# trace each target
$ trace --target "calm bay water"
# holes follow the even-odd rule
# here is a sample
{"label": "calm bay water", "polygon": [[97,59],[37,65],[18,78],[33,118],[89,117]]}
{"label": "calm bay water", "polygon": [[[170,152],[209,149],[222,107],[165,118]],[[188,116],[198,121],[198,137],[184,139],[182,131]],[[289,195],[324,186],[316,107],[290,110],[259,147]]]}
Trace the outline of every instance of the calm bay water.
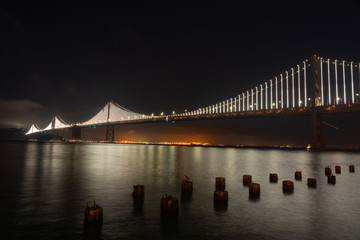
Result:
{"label": "calm bay water", "polygon": [[[360,175],[359,152],[314,152],[302,151],[193,147],[170,146],[69,143],[11,143],[1,142],[0,147],[0,158],[2,233],[10,239],[169,239],[187,238],[192,239],[359,239],[360,233]],[[83,222],[83,211],[87,202],[95,201],[104,208],[104,222],[100,229],[85,228]],[[178,217],[162,219],[160,212],[160,198],[167,193],[179,198],[180,205]],[[226,189],[229,193],[228,207],[224,209],[215,208],[213,198],[216,177],[226,177]],[[242,185],[242,174],[251,174],[253,181],[261,184],[261,195],[259,200],[249,200],[248,188]],[[195,185],[191,198],[181,198],[180,185],[183,175],[189,176]],[[342,166],[342,173],[337,175],[336,185],[329,185],[324,174],[324,168],[329,165],[333,167],[338,164]],[[134,205],[132,197],[132,185],[145,184],[145,197],[143,205]],[[283,194],[281,181],[286,179],[293,180],[296,187],[293,194]],[[307,188],[307,177],[317,178],[318,184],[317,189]],[[279,183],[269,183],[269,175],[272,171],[279,174]],[[294,173],[301,169],[303,177],[303,181],[294,181]],[[354,164],[357,172],[349,174],[348,165]]]}

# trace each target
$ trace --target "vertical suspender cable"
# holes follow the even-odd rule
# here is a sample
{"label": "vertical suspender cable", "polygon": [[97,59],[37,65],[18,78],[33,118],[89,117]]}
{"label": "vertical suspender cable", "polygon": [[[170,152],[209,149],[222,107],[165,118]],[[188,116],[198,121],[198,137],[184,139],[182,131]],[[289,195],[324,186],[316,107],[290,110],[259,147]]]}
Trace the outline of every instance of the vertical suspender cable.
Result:
{"label": "vertical suspender cable", "polygon": [[298,107],[301,107],[301,97],[300,86],[301,88],[300,81],[300,65],[297,65],[298,69]]}
{"label": "vertical suspender cable", "polygon": [[263,109],[263,87],[261,83],[260,88],[260,105],[261,103],[260,108],[262,111]]}
{"label": "vertical suspender cable", "polygon": [[295,69],[291,68],[292,72],[292,106],[294,109],[295,105],[295,85],[294,76],[295,72],[294,74],[294,70]]}
{"label": "vertical suspender cable", "polygon": [[283,108],[283,76],[284,75],[280,74],[281,78],[281,99],[280,97],[281,101],[281,108]]}
{"label": "vertical suspender cable", "polygon": [[258,97],[258,88],[256,85],[255,90],[256,97],[256,101],[255,105],[256,103],[256,108],[254,109],[258,110],[258,104],[259,106]]}
{"label": "vertical suspender cable", "polygon": [[277,110],[278,108],[278,84],[277,86],[278,82],[277,77],[275,77],[275,97],[276,101],[275,104]]}
{"label": "vertical suspender cable", "polygon": [[351,75],[351,85],[352,99],[352,103],[356,102],[354,100],[354,89],[353,74],[353,62],[350,63]]}
{"label": "vertical suspender cable", "polygon": [[324,92],[323,77],[323,65],[322,61],[323,62],[322,58],[320,58],[320,70],[321,86],[321,104],[323,107],[324,103]]}
{"label": "vertical suspender cable", "polygon": [[272,91],[272,81],[270,78],[270,109],[273,109],[273,103],[272,94],[273,96]]}
{"label": "vertical suspender cable", "polygon": [[330,78],[331,80],[330,75],[330,59],[328,59],[327,62],[328,79],[328,105],[331,105],[331,91]]}
{"label": "vertical suspender cable", "polygon": [[339,102],[338,91],[338,85],[337,70],[337,60],[335,60],[335,81],[336,85],[335,83],[336,93],[336,104],[340,103]]}
{"label": "vertical suspender cable", "polygon": [[307,100],[308,102],[307,95],[307,87],[306,80],[307,82],[306,73],[306,61],[302,62],[304,63],[304,70],[303,68],[304,72],[304,105],[306,108],[307,104]]}
{"label": "vertical suspender cable", "polygon": [[251,91],[251,107],[250,105],[252,112],[254,109],[254,93],[252,88]]}
{"label": "vertical suspender cable", "polygon": [[344,59],[342,63],[343,67],[343,87],[344,99],[343,103],[346,104],[347,97],[346,94],[346,85],[345,70],[345,63]]}
{"label": "vertical suspender cable", "polygon": [[242,99],[243,103],[243,107],[242,111],[245,111],[245,93],[242,93],[243,98]]}
{"label": "vertical suspender cable", "polygon": [[288,76],[288,71],[286,71],[286,92],[287,96],[286,94],[287,104],[287,108],[289,108],[289,91]]}
{"label": "vertical suspender cable", "polygon": [[247,91],[247,97],[246,95],[247,101],[247,109],[245,110],[249,111],[249,91]]}
{"label": "vertical suspender cable", "polygon": [[267,94],[268,96],[267,92],[268,86],[267,87],[267,82],[265,82],[265,108],[267,111],[268,107],[268,99]]}

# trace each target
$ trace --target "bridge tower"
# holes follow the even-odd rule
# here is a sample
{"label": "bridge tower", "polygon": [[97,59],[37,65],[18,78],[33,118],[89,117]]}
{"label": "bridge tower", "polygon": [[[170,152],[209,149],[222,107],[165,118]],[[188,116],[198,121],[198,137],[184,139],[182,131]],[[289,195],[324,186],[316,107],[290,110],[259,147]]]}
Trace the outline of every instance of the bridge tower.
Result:
{"label": "bridge tower", "polygon": [[114,131],[115,129],[115,125],[109,123],[110,119],[110,109],[111,103],[114,101],[110,101],[108,104],[108,110],[107,121],[106,132],[106,136],[105,141],[110,142],[114,141],[115,132]]}
{"label": "bridge tower", "polygon": [[320,62],[316,55],[312,55],[310,62],[310,70],[311,100],[311,148],[316,149],[322,149],[326,147],[323,137],[323,124],[322,117],[317,108],[319,106],[321,106],[322,102],[321,96],[322,88],[321,90]]}
{"label": "bridge tower", "polygon": [[108,124],[106,130],[106,138],[105,140],[110,142],[111,140],[111,142],[114,141],[114,133],[115,125],[112,125]]}
{"label": "bridge tower", "polygon": [[[60,131],[58,130],[53,130],[53,134],[54,138],[55,139],[59,140],[60,138]],[[51,123],[51,129],[55,129],[55,123],[56,119],[54,118]],[[57,115],[56,113],[56,118],[59,117],[58,113]]]}

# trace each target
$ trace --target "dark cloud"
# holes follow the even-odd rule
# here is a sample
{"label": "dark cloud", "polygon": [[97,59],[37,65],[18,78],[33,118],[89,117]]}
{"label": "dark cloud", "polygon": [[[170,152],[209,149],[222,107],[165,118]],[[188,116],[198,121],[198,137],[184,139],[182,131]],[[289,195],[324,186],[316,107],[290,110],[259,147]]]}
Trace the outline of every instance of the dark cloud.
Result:
{"label": "dark cloud", "polygon": [[0,127],[21,127],[28,128],[31,124],[36,123],[43,123],[44,119],[49,118],[49,112],[39,103],[30,100],[24,99],[8,100],[0,99]]}

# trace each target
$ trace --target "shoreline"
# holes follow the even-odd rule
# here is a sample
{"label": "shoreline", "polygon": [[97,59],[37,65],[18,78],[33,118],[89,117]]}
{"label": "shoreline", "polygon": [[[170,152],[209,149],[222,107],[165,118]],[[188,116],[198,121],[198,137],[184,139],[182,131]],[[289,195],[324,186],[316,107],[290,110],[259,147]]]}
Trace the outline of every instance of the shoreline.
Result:
{"label": "shoreline", "polygon": [[356,152],[360,152],[360,147],[331,147],[324,149],[308,149],[307,147],[295,146],[265,146],[243,145],[233,145],[215,144],[187,143],[183,143],[151,142],[121,142],[91,141],[66,140],[64,141],[47,141],[39,140],[35,141],[21,140],[0,140],[0,142],[10,142],[41,143],[92,143],[119,144],[123,144],[146,145],[169,146],[197,147],[220,148],[226,148],[249,149],[254,149],[267,150],[271,149],[292,150],[296,150],[319,151],[337,151]]}

